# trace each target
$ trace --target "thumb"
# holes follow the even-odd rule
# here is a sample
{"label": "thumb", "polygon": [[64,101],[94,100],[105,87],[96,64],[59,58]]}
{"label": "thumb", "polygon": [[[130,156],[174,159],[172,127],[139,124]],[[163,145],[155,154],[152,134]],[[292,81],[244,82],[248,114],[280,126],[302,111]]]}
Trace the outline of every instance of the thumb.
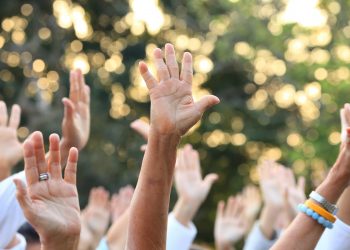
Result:
{"label": "thumb", "polygon": [[67,119],[72,119],[74,112],[74,106],[73,102],[69,99],[67,98],[63,98],[62,101],[64,105],[64,117]]}
{"label": "thumb", "polygon": [[203,113],[208,109],[213,106],[219,103],[220,102],[219,98],[213,95],[208,95],[203,97],[202,97],[199,101],[195,103],[196,106],[201,113]]}
{"label": "thumb", "polygon": [[210,189],[214,182],[218,180],[218,175],[216,174],[212,174],[214,173],[206,175],[203,181],[209,188]]}
{"label": "thumb", "polygon": [[22,181],[18,179],[15,179],[13,180],[17,190],[16,195],[18,201],[23,211],[29,211],[27,210],[31,208],[31,201],[28,195],[25,185]]}

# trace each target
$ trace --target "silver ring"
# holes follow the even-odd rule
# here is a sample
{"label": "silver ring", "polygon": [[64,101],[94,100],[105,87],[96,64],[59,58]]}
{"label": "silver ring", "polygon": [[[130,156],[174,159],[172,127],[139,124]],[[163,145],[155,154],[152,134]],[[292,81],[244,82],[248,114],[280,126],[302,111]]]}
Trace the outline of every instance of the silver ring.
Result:
{"label": "silver ring", "polygon": [[47,173],[41,173],[39,176],[39,181],[45,181],[49,179],[49,174]]}

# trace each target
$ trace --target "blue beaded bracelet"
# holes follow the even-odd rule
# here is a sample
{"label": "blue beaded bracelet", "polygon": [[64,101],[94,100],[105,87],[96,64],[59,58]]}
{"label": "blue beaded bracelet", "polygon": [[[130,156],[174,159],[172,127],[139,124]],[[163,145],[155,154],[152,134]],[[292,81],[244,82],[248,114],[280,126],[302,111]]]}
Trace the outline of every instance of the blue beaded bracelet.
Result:
{"label": "blue beaded bracelet", "polygon": [[327,220],[323,217],[308,207],[304,204],[299,204],[298,206],[298,210],[303,213],[307,215],[318,222],[318,223],[322,225],[326,228],[332,229],[333,227],[333,223]]}

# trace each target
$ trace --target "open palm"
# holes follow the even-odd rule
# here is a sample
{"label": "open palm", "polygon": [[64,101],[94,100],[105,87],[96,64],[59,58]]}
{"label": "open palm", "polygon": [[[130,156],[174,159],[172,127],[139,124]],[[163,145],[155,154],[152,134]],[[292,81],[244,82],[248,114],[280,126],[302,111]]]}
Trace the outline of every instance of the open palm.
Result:
{"label": "open palm", "polygon": [[192,66],[192,55],[186,51],[183,56],[181,74],[179,74],[179,70],[175,55],[174,47],[170,44],[166,44],[165,49],[165,55],[166,63],[164,62],[162,52],[159,48],[154,51],[154,58],[157,70],[158,82],[149,71],[146,64],[142,62],[138,65],[143,78],[145,81],[150,92],[151,104],[151,127],[161,134],[173,134],[184,135],[201,117],[204,111],[215,104],[219,103],[219,99],[211,95],[203,97],[202,99],[195,103],[192,96],[192,79],[193,75]]}
{"label": "open palm", "polygon": [[215,174],[208,174],[203,180],[201,173],[200,163],[199,156],[197,151],[193,150],[191,145],[186,145],[183,149],[179,150],[177,159],[176,163],[175,174],[175,184],[177,192],[179,197],[184,199],[188,201],[196,202],[203,202],[207,196],[211,188],[213,183],[217,180],[218,176]]}
{"label": "open palm", "polygon": [[[59,146],[59,136],[54,134],[50,136],[50,156],[48,161],[45,160],[45,152],[42,134],[39,132],[35,132],[30,139],[26,140],[24,146],[25,173],[28,187],[23,185],[20,180],[15,180],[17,188],[17,198],[27,219],[33,226],[39,234],[42,240],[50,239],[50,242],[54,242],[54,239],[59,239],[79,235],[80,231],[80,211],[76,186],[76,168],[78,156],[78,152],[76,148],[72,148],[69,153],[68,162],[65,171],[64,180],[62,177]],[[42,173],[49,173],[50,178],[45,181],[39,181],[39,175]]]}
{"label": "open palm", "polygon": [[219,249],[223,246],[229,246],[240,240],[244,235],[248,229],[248,225],[246,220],[244,216],[244,204],[241,197],[230,197],[227,202],[226,207],[225,206],[225,202],[222,201],[218,204],[214,230],[215,242]]}
{"label": "open palm", "polygon": [[22,145],[19,141],[17,135],[17,129],[19,125],[20,121],[20,117],[21,111],[20,107],[18,105],[14,105],[12,108],[10,119],[8,119],[7,109],[6,104],[2,101],[0,101],[0,153],[1,151],[0,158],[0,180],[7,177],[11,172],[11,168],[15,166],[23,157],[22,150]]}
{"label": "open palm", "polygon": [[90,89],[85,83],[84,76],[80,70],[75,70],[70,73],[70,88],[69,99],[64,97],[63,102],[65,109],[64,118],[62,124],[62,142],[66,144],[70,147],[77,147],[79,151],[87,144],[90,132]]}

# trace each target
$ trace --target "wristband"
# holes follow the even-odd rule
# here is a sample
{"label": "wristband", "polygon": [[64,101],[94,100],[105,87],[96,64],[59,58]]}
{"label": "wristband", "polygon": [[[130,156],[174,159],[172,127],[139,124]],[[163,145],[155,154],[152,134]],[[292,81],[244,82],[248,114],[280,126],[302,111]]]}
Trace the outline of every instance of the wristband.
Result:
{"label": "wristband", "polygon": [[298,205],[298,209],[301,213],[302,212],[313,219],[326,228],[332,229],[333,227],[333,223],[327,220],[323,217],[311,209],[309,208],[304,204],[300,204]]}
{"label": "wristband", "polygon": [[337,213],[338,209],[335,205],[327,201],[323,196],[318,193],[314,191],[312,191],[308,197],[314,200],[320,204],[323,208],[329,212],[334,215]]}
{"label": "wristband", "polygon": [[330,213],[321,206],[311,200],[307,200],[304,204],[309,208],[332,223],[334,223],[336,219],[335,216]]}

